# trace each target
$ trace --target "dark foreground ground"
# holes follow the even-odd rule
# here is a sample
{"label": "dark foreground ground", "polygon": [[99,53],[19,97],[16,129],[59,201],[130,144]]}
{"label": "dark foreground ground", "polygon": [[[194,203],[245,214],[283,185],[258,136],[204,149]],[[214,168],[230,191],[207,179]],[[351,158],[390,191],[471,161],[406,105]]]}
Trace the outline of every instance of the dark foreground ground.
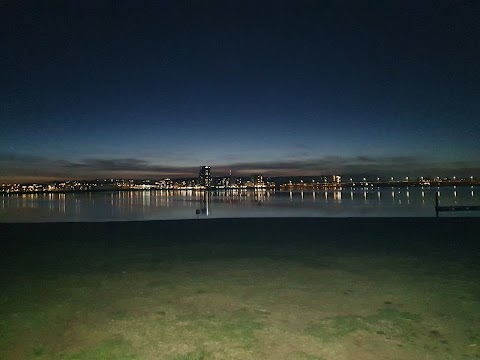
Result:
{"label": "dark foreground ground", "polygon": [[480,359],[480,218],[387,218],[325,219],[276,218],[272,219],[221,219],[190,221],[100,223],[0,224],[0,359],[118,360],[131,359],[359,359]]}

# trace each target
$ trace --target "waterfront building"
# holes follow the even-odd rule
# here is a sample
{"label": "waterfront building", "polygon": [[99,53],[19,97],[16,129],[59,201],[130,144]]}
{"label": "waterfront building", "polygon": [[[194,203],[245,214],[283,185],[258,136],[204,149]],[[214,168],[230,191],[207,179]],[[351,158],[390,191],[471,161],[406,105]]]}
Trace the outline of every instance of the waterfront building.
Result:
{"label": "waterfront building", "polygon": [[200,166],[199,177],[199,182],[201,186],[210,187],[212,183],[211,170],[210,166],[202,166],[201,168]]}

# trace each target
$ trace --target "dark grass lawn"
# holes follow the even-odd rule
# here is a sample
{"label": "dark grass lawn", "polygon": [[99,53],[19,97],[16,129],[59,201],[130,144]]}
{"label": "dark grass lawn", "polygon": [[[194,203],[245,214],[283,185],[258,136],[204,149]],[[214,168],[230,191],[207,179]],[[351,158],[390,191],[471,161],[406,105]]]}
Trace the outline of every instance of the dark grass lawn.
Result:
{"label": "dark grass lawn", "polygon": [[273,219],[220,219],[189,221],[90,223],[0,224],[0,359],[117,359],[433,359],[480,359],[480,218],[365,218],[359,219],[277,218]]}

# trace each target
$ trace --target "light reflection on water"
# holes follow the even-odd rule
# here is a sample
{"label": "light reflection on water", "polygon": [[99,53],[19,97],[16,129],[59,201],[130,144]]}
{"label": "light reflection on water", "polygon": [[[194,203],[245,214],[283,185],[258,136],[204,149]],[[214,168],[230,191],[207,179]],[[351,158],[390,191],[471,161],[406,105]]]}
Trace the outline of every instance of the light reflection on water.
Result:
{"label": "light reflection on water", "polygon": [[[271,191],[267,190],[253,191],[221,191],[207,192],[190,190],[172,191],[127,191],[91,193],[5,194],[1,195],[0,222],[75,221],[106,221],[139,220],[211,218],[220,217],[297,217],[301,216],[325,217],[428,216],[434,216],[435,195],[438,191],[440,205],[480,205],[477,187],[451,187],[431,188],[427,187],[399,188],[358,188],[338,190]],[[441,216],[480,216],[479,210],[470,212],[442,213]]]}

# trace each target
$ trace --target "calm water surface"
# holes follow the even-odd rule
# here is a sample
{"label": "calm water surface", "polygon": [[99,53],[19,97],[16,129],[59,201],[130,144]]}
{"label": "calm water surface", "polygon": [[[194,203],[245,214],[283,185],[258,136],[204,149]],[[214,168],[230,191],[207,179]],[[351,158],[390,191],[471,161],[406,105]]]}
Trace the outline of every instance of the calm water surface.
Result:
{"label": "calm water surface", "polygon": [[[480,205],[479,187],[441,187],[384,188],[302,191],[218,191],[214,192],[192,191],[129,191],[57,194],[8,194],[0,195],[0,222],[77,221],[116,221],[208,218],[241,217],[376,217],[380,216],[395,217],[428,217],[435,216],[435,192],[440,192],[440,205]],[[443,213],[439,216],[480,216],[480,211]]]}

